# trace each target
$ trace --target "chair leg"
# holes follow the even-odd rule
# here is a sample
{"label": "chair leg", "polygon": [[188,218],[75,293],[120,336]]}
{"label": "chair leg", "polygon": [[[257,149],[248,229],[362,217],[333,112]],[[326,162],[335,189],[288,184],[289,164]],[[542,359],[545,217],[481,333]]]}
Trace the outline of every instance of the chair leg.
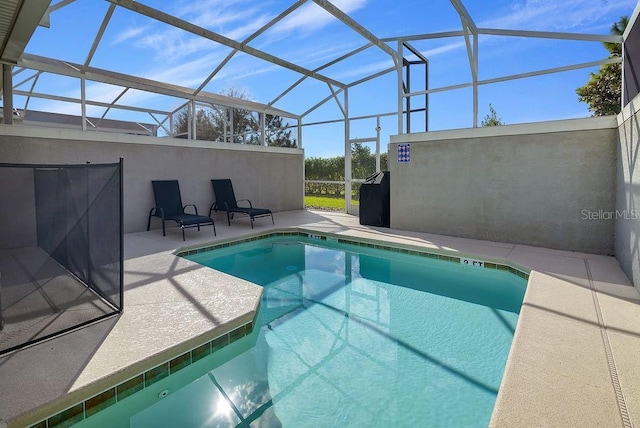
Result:
{"label": "chair leg", "polygon": [[185,230],[184,225],[181,225],[182,233],[183,237],[183,241],[187,240],[185,238]]}
{"label": "chair leg", "polygon": [[250,216],[250,221],[252,229],[254,228],[254,217],[252,216]]}
{"label": "chair leg", "polygon": [[213,221],[212,224],[214,231],[214,236],[217,236],[215,224]]}
{"label": "chair leg", "polygon": [[275,225],[274,218],[273,219],[273,214],[271,213],[272,224]]}
{"label": "chair leg", "polygon": [[227,213],[228,224],[230,227],[230,216],[228,210]]}
{"label": "chair leg", "polygon": [[[155,210],[155,208],[152,208],[149,213],[148,221],[147,226],[147,231],[151,230],[150,229],[150,225],[151,219]],[[157,210],[156,213],[157,215]]]}
{"label": "chair leg", "polygon": [[162,228],[163,236],[166,236],[165,221],[164,219],[162,222]]}

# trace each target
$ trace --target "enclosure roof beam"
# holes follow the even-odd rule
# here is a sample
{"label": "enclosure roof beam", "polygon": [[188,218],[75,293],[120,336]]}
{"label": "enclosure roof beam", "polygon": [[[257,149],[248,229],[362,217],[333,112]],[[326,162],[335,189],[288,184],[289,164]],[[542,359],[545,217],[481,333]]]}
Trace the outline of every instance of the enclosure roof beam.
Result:
{"label": "enclosure roof beam", "polygon": [[473,35],[478,33],[478,28],[474,22],[471,16],[460,0],[451,0],[451,3],[458,13],[463,21],[469,29]]}
{"label": "enclosure roof beam", "polygon": [[[171,114],[171,112],[140,107],[136,107],[111,103],[102,102],[87,100],[85,100],[85,104],[100,107],[111,108],[115,108],[129,111],[133,111],[145,113],[153,113],[165,115]],[[17,95],[33,97],[34,98],[44,99],[60,101],[71,103],[80,104],[82,103],[82,99],[78,98],[66,97],[55,95],[18,90],[13,92]]]}
{"label": "enclosure roof beam", "polygon": [[[88,66],[84,74],[81,70],[81,65],[29,54],[25,54],[19,63],[21,67],[77,78],[86,78],[87,80],[140,90],[189,100],[194,99],[193,89],[124,74]],[[206,102],[223,105],[230,107],[246,109],[276,115],[292,118],[298,118],[298,115],[259,103],[206,92],[202,92],[195,97],[196,100]]]}
{"label": "enclosure roof beam", "polygon": [[[613,58],[608,58],[604,60],[587,62],[568,66],[556,67],[530,72],[510,75],[501,77],[476,81],[478,85],[484,85],[519,79],[539,76],[549,74],[599,66],[609,64],[622,63],[622,57],[615,57]],[[428,94],[447,91],[465,88],[473,86],[473,83],[464,83],[436,88],[404,94],[402,96],[407,97]]]}
{"label": "enclosure roof beam", "polygon": [[[508,36],[517,37],[542,38],[568,40],[618,43],[622,43],[622,36],[616,35],[603,35],[580,33],[555,32],[516,30],[485,28],[477,28],[477,34],[486,35]],[[455,31],[409,35],[380,39],[385,42],[427,40],[441,38],[457,37],[464,36],[464,31],[458,30]]]}
{"label": "enclosure roof beam", "polygon": [[403,41],[403,44],[405,48],[406,48],[423,62],[428,64],[429,60],[416,48],[414,47],[406,41]]}
{"label": "enclosure roof beam", "polygon": [[[348,120],[352,121],[365,119],[397,116],[397,112],[389,112],[385,113],[374,114],[351,117]],[[317,125],[330,124],[343,122],[346,120],[343,118],[341,119],[334,119],[322,121],[304,123],[300,126],[313,126]]]}
{"label": "enclosure roof beam", "polygon": [[477,53],[472,46],[471,39],[470,41],[471,36],[476,37],[478,33],[478,29],[469,13],[460,0],[450,0],[452,5],[458,13],[460,18],[467,52],[470,67],[473,81],[477,81],[477,72],[476,63]]}
{"label": "enclosure roof beam", "polygon": [[328,85],[329,89],[333,96],[338,106],[342,113],[345,118],[347,117],[347,113],[345,109],[342,105],[335,91],[331,85]]}
{"label": "enclosure roof beam", "polygon": [[345,84],[307,69],[275,56],[243,44],[239,42],[176,17],[132,0],[106,0],[122,7],[164,23],[221,44],[266,61],[293,71],[333,85],[341,88],[345,87]]}
{"label": "enclosure roof beam", "polygon": [[574,65],[550,68],[542,70],[505,76],[500,78],[487,79],[478,81],[478,85],[483,85],[511,80],[526,78],[549,74],[574,70],[585,68],[589,68],[609,64],[622,63],[622,57],[614,57],[599,61],[593,61]]}
{"label": "enclosure roof beam", "polygon": [[381,49],[392,57],[397,62],[397,52],[391,48],[384,42],[379,39],[372,33],[358,23],[348,15],[328,1],[326,0],[312,0],[318,5],[366,39]]}
{"label": "enclosure roof beam", "polygon": [[559,39],[581,41],[607,42],[614,43],[622,43],[623,39],[621,35],[601,35],[578,33],[556,32],[533,31],[513,30],[482,28],[477,28],[478,34],[520,37],[537,38]]}
{"label": "enclosure roof beam", "polygon": [[463,36],[464,32],[460,30],[443,32],[433,33],[427,33],[411,35],[407,35],[398,37],[394,37],[384,38],[380,41],[389,42],[408,41],[425,40],[434,39]]}
{"label": "enclosure roof beam", "polygon": [[[367,49],[373,45],[372,43],[368,43],[360,47],[345,54],[340,57],[333,60],[313,70],[315,73],[321,70],[329,67],[337,63],[358,53]],[[281,99],[305,80],[307,76],[303,76],[297,81],[270,102],[267,104],[270,106],[274,104]]]}
{"label": "enclosure roof beam", "polygon": [[[124,88],[118,96],[112,101],[111,106],[115,106],[116,104],[122,96],[124,96],[129,89],[130,88]],[[104,112],[101,118],[101,119],[105,118],[109,111],[110,111],[111,107],[108,107]]]}
{"label": "enclosure roof beam", "polygon": [[108,9],[106,13],[97,35],[96,36],[85,61],[83,67],[83,71],[88,67],[103,36],[107,26],[112,16],[115,9],[115,5],[111,4]]}
{"label": "enclosure roof beam", "polygon": [[339,89],[338,91],[334,92],[322,100],[302,114],[299,116],[302,118],[306,116],[317,109],[318,108],[344,91],[344,89]]}
{"label": "enclosure roof beam", "polygon": [[49,8],[49,12],[53,12],[74,2],[76,0],[63,0],[61,1],[60,1],[54,5],[51,5]]}
{"label": "enclosure roof beam", "polygon": [[476,59],[477,53],[473,47],[470,38],[472,36],[477,37],[476,33],[469,34],[469,26],[465,25],[465,21],[466,20],[462,19],[463,28],[464,32],[464,38],[470,67],[473,81],[475,82],[477,80],[477,76]]}
{"label": "enclosure roof beam", "polygon": [[391,67],[386,69],[362,78],[353,82],[348,85],[348,87],[353,87],[368,81],[384,75],[397,70],[398,69],[394,66]]}
{"label": "enclosure roof beam", "polygon": [[[270,21],[248,37],[242,41],[242,46],[247,44],[262,34],[308,1],[309,0],[298,0],[297,2],[288,8]],[[235,55],[239,51],[235,49],[227,55],[227,56],[205,80],[196,90],[194,94],[200,93],[215,76]]]}

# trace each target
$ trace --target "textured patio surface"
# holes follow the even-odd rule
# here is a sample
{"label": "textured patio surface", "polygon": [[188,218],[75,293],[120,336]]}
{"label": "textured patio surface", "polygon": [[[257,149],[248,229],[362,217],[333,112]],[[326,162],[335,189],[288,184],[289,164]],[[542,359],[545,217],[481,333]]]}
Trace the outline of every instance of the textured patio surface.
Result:
{"label": "textured patio surface", "polygon": [[490,425],[498,427],[533,426],[590,426],[623,427],[640,426],[640,295],[631,285],[614,258],[509,244],[456,238],[359,225],[358,218],[346,214],[311,211],[293,211],[275,214],[275,226],[267,219],[258,219],[252,231],[248,219],[238,219],[229,227],[223,221],[217,222],[218,237],[214,238],[208,228],[186,230],[187,240],[185,244],[179,229],[169,229],[165,238],[159,230],[125,235],[125,314],[0,358],[0,423],[4,420],[11,426],[23,426],[40,420],[110,386],[251,320],[257,308],[261,287],[202,267],[172,254],[178,248],[266,232],[275,228],[295,227],[360,238],[426,248],[432,251],[510,264],[532,272],[511,351]]}
{"label": "textured patio surface", "polygon": [[0,351],[5,351],[21,344],[42,338],[90,320],[113,312],[113,308],[109,306],[95,293],[86,287],[82,283],[42,250],[38,248],[22,248],[0,251],[0,270],[2,277],[0,284],[2,295],[2,318],[5,324],[0,332]]}

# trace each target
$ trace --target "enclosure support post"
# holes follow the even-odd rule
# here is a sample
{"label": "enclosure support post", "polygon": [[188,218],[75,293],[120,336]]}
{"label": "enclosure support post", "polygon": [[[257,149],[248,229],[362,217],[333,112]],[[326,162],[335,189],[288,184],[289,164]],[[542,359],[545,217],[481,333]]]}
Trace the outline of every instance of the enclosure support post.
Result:
{"label": "enclosure support post", "polygon": [[[303,182],[302,191],[302,195],[303,207],[305,206],[306,188],[306,164],[305,166],[306,155],[303,155],[302,170],[302,178]],[[297,121],[297,144],[299,149],[304,149],[302,139],[302,118],[298,116]]]}
{"label": "enclosure support post", "polygon": [[473,40],[473,69],[477,71],[473,75],[473,127],[476,128],[478,127],[478,78],[477,74],[478,66],[478,35],[474,33]]}
{"label": "enclosure support post", "polygon": [[190,103],[190,109],[191,115],[190,113],[191,120],[190,124],[191,126],[191,130],[189,139],[197,140],[197,121],[196,117],[197,113],[196,108],[196,102],[194,98]]}
{"label": "enclosure support post", "polygon": [[119,274],[120,284],[120,290],[119,294],[120,300],[119,312],[122,313],[124,310],[124,201],[123,197],[124,193],[124,174],[123,167],[124,159],[120,157],[119,164],[119,187],[120,193],[119,197],[120,209],[120,225],[119,223],[120,231],[120,270]]}
{"label": "enclosure support post", "polygon": [[376,121],[377,119],[375,131],[376,129],[376,157],[375,155],[376,163],[376,172],[380,172],[381,170],[380,153],[380,135],[381,131],[380,120],[380,116],[376,116]]}
{"label": "enclosure support post", "polygon": [[3,124],[13,124],[13,98],[12,75],[12,66],[7,64],[3,64],[2,67],[3,101]]}
{"label": "enclosure support post", "polygon": [[351,153],[350,124],[349,111],[348,88],[345,88],[344,93],[345,132],[345,143],[344,147],[345,151],[345,172],[344,176],[345,180],[345,209],[346,213],[350,214],[352,213],[351,194],[351,187],[352,171],[351,160],[352,162]]}
{"label": "enclosure support post", "polygon": [[404,95],[403,68],[403,41],[399,39],[398,44],[398,59],[396,63],[398,85],[397,89],[398,127],[398,134],[404,134],[403,119]]}
{"label": "enclosure support post", "polygon": [[81,110],[82,126],[82,130],[85,131],[87,130],[87,126],[86,103],[86,80],[83,76],[80,80],[81,92]]}

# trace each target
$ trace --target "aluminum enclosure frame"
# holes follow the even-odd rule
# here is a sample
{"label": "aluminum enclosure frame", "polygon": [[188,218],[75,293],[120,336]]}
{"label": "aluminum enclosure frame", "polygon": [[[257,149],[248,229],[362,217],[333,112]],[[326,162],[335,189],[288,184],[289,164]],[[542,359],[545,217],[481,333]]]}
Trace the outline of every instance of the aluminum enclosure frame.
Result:
{"label": "aluminum enclosure frame", "polygon": [[[113,109],[146,112],[158,126],[169,133],[173,132],[172,116],[179,109],[187,106],[189,112],[195,112],[197,103],[249,110],[259,114],[257,121],[264,142],[264,114],[280,115],[297,122],[297,139],[299,147],[303,146],[302,127],[310,125],[303,121],[309,114],[331,101],[335,102],[343,115],[337,121],[345,121],[345,186],[351,186],[351,143],[353,139],[350,130],[349,89],[382,76],[395,72],[397,76],[397,111],[383,112],[376,116],[397,115],[397,134],[428,130],[429,94],[471,87],[473,100],[473,127],[478,127],[478,87],[484,85],[621,62],[623,58],[611,58],[482,80],[478,77],[479,37],[483,35],[580,41],[622,43],[623,36],[483,28],[478,26],[461,0],[450,0],[450,4],[459,17],[461,29],[455,31],[409,35],[384,39],[378,37],[328,0],[297,0],[243,40],[238,41],[133,0],[107,0],[109,6],[83,63],[79,64],[23,53],[19,56],[5,48],[17,39],[24,48],[28,39],[35,29],[34,18],[26,25],[18,13],[11,25],[21,27],[14,35],[10,35],[0,58],[4,71],[2,81],[4,123],[11,123],[13,118],[10,112],[15,111],[13,95],[26,97],[25,110],[31,98],[41,98],[81,104],[83,130],[87,130],[86,106],[98,106],[106,108],[103,118]],[[92,67],[91,63],[116,8],[122,8],[199,36],[232,49],[225,59],[215,66],[210,74],[194,89]],[[362,37],[364,44],[348,53],[311,70],[253,47],[248,44],[298,9],[313,2]],[[205,92],[204,89],[238,51],[299,74],[300,79],[272,100],[264,104]],[[417,41],[463,36],[471,75],[471,82],[433,88],[428,87],[428,70],[424,90],[412,91],[408,81],[410,65],[423,64],[428,68],[428,58],[409,43]],[[348,59],[368,49],[376,49],[391,57],[393,66],[351,82],[339,81],[321,73],[328,67]],[[288,112],[275,108],[276,104],[308,78],[327,84],[327,96],[305,112]],[[79,79],[81,97],[77,99],[35,92],[36,83],[43,72]],[[123,95],[133,89],[179,98],[184,101],[171,112],[147,107],[131,106],[119,102]],[[99,102],[86,98],[86,81],[112,84],[124,88],[111,102]],[[416,97],[425,97],[425,129],[411,129],[411,100]],[[42,14],[42,23],[48,23],[49,15],[71,4],[75,0],[61,0],[44,10],[41,0],[37,4]],[[197,138],[195,122],[191,120],[187,138]],[[35,73],[15,84],[14,79],[29,71]],[[351,212],[350,192],[345,192],[347,212]],[[5,54],[10,54],[16,60],[8,60]],[[378,141],[376,147],[376,157],[380,154]]]}

